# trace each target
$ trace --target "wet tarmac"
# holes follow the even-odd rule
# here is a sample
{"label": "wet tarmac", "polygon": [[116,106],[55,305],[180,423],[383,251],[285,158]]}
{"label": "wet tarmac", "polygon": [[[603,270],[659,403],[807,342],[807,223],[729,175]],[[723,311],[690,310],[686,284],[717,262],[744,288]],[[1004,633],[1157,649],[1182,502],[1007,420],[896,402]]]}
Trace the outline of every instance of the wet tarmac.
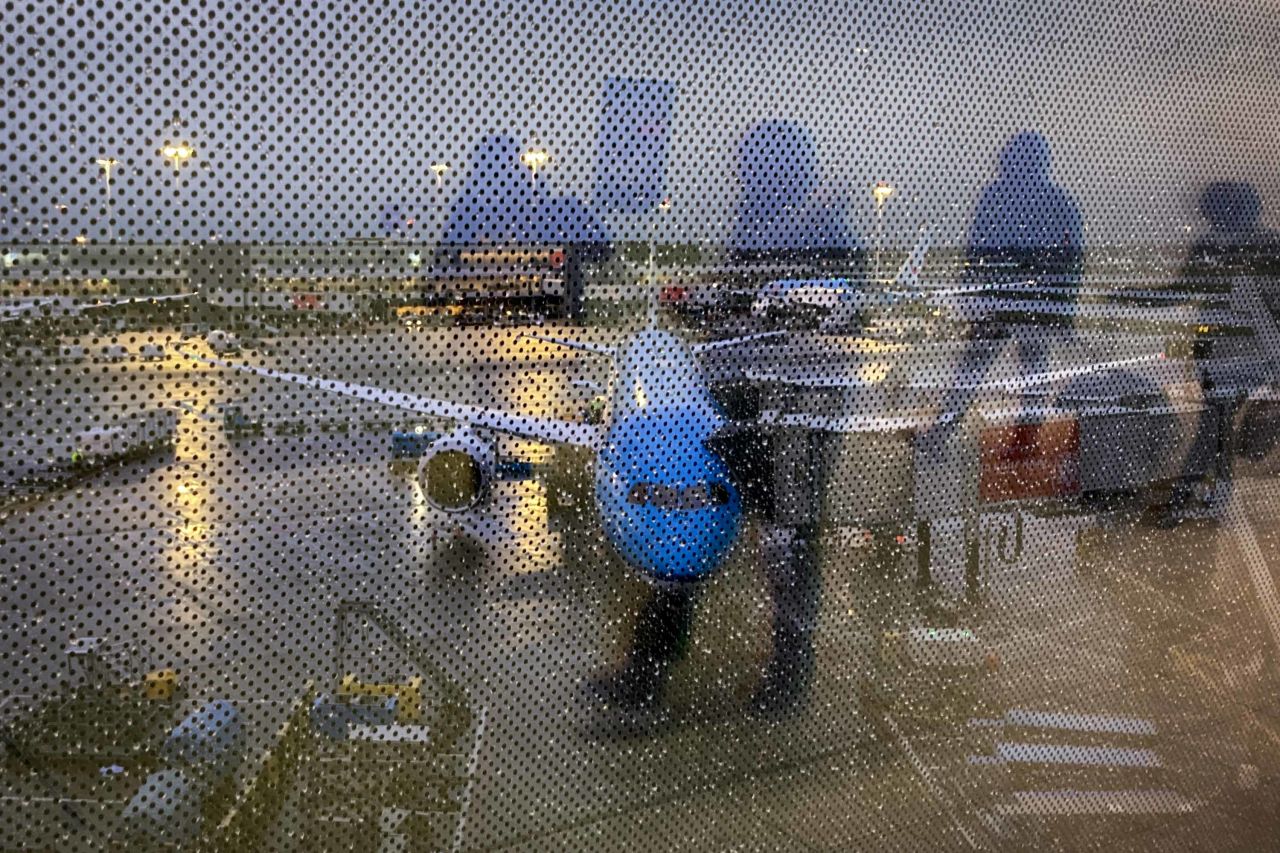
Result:
{"label": "wet tarmac", "polygon": [[[546,473],[568,463],[546,448],[504,440],[502,453],[535,462],[537,478],[496,484],[491,506],[475,518],[430,509],[410,471],[394,462],[382,412],[171,358],[161,363],[9,371],[7,449],[56,455],[67,445],[71,413],[137,403],[178,405],[182,412],[174,451],[101,472],[51,494],[8,504],[0,517],[0,551],[5,563],[0,668],[6,709],[52,690],[69,675],[64,648],[72,637],[102,636],[130,672],[176,668],[191,699],[228,698],[244,706],[255,743],[269,744],[294,699],[353,670],[369,681],[403,677],[404,665],[374,629],[357,631],[339,661],[337,615],[344,601],[372,602],[464,687],[478,715],[461,848],[610,850],[640,835],[683,849],[1135,849],[1176,837],[1183,848],[1264,849],[1280,792],[1280,719],[1274,703],[1280,622],[1274,579],[1280,563],[1274,479],[1262,465],[1244,472],[1222,522],[1190,521],[1170,530],[1090,516],[1028,516],[1020,554],[986,555],[982,603],[941,607],[937,591],[919,591],[911,547],[875,547],[832,531],[817,543],[822,595],[814,625],[815,673],[801,702],[787,714],[753,714],[750,702],[770,659],[769,591],[761,563],[762,526],[754,522],[699,600],[688,645],[659,709],[636,714],[599,698],[590,683],[621,666],[647,586],[613,555],[590,514],[562,514],[549,505]],[[573,414],[600,366],[523,343],[505,332],[477,332],[476,342],[449,352],[422,340],[372,366],[330,343],[293,343],[264,358],[281,367],[541,414]],[[975,670],[885,670],[885,644],[920,623],[968,630],[984,651]],[[309,434],[230,438],[222,430],[221,407],[234,403],[274,419],[312,422]],[[935,531],[934,563],[959,562],[963,525],[957,520]],[[1090,804],[1084,791],[1129,792]],[[371,780],[349,779],[353,798]]]}

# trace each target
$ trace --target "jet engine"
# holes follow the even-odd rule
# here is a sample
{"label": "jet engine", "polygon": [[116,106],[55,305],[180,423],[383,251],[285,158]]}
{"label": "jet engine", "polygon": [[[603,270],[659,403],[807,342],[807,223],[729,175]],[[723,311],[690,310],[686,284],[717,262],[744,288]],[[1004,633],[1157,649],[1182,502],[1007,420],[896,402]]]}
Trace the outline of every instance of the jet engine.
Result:
{"label": "jet engine", "polygon": [[496,455],[493,443],[464,428],[456,430],[433,442],[422,457],[418,469],[418,479],[429,504],[437,509],[448,512],[463,512],[474,508],[486,500],[496,467]]}

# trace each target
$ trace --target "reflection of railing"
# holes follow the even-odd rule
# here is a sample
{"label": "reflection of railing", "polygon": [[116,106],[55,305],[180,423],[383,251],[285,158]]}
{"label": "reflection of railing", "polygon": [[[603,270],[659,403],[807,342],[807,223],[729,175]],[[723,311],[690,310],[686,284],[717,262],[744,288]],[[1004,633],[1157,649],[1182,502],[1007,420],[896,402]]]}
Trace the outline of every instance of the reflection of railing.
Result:
{"label": "reflection of railing", "polygon": [[306,758],[309,736],[309,710],[316,693],[309,681],[301,697],[295,704],[271,747],[258,756],[256,770],[235,794],[233,804],[208,838],[209,849],[217,853],[268,848],[268,833],[276,826],[297,777],[300,763]]}
{"label": "reflection of railing", "polygon": [[339,667],[343,666],[351,647],[350,621],[355,618],[375,627],[413,663],[438,691],[436,712],[441,718],[434,721],[436,726],[442,726],[440,738],[448,740],[448,733],[460,722],[464,728],[468,721],[455,718],[456,709],[468,716],[468,700],[460,685],[441,668],[427,649],[377,606],[367,601],[343,600],[338,606],[336,616],[337,627],[336,658]]}

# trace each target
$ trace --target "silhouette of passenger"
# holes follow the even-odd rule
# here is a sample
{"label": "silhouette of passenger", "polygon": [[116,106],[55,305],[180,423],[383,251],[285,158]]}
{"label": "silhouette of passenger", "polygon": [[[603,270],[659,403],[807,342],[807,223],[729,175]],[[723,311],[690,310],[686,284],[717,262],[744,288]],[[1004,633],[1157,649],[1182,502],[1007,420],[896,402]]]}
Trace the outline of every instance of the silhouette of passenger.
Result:
{"label": "silhouette of passenger", "polygon": [[530,243],[536,215],[540,207],[538,190],[520,161],[521,146],[514,136],[495,134],[481,138],[468,163],[459,192],[452,204],[446,221],[443,242],[449,246],[507,245]]}
{"label": "silhouette of passenger", "polygon": [[450,250],[480,246],[528,245],[561,247],[565,252],[565,301],[568,314],[575,318],[581,313],[585,284],[584,263],[604,260],[610,252],[610,235],[592,211],[579,199],[570,195],[551,195],[543,178],[534,179],[520,160],[521,148],[515,136],[495,134],[480,139],[468,165],[459,194],[452,204],[445,226],[443,244]]}
{"label": "silhouette of passenger", "polygon": [[521,147],[515,136],[496,134],[483,137],[477,145],[462,181],[461,189],[453,202],[445,226],[444,243],[454,246],[544,244],[608,244],[609,235],[594,213],[579,199],[570,195],[551,195],[544,177],[533,180],[528,170],[520,161]]}
{"label": "silhouette of passenger", "polygon": [[1260,225],[1262,208],[1261,199],[1256,189],[1248,182],[1218,181],[1207,185],[1200,197],[1198,209],[1210,229],[1191,246],[1183,273],[1185,278],[1223,277],[1239,274],[1254,274],[1271,271],[1277,260],[1277,253],[1280,249],[1280,235]]}
{"label": "silhouette of passenger", "polygon": [[1079,283],[1083,268],[1084,250],[1081,214],[1074,200],[1053,182],[1051,150],[1047,140],[1038,132],[1024,131],[1014,135],[1000,152],[998,177],[985,188],[976,207],[967,247],[967,257],[971,274],[987,279],[1016,276],[1018,280],[1031,279],[1040,284],[1073,285]]}
{"label": "silhouette of passenger", "polygon": [[810,261],[825,257],[844,258],[858,248],[845,226],[848,209],[847,200],[832,188],[821,185],[815,144],[809,130],[797,122],[782,120],[762,120],[750,128],[740,143],[738,169],[741,192],[739,211],[729,247],[735,260],[787,260]]}
{"label": "silhouette of passenger", "polygon": [[[729,247],[734,260],[811,263],[823,259],[862,261],[861,251],[846,226],[847,204],[838,192],[820,185],[816,149],[811,133],[799,122],[764,119],[751,127],[740,142],[738,171],[743,196]],[[813,545],[815,526],[781,529],[762,524],[761,561],[771,602],[769,615],[773,651],[752,702],[753,711],[770,714],[791,710],[804,702],[814,671],[813,631],[820,602],[821,580]],[[686,648],[701,588],[697,584],[665,585],[655,585],[637,617],[632,644],[621,671],[598,685],[608,697],[633,708],[649,708],[660,702],[670,670]],[[817,476],[812,488],[822,491]]]}
{"label": "silhouette of passenger", "polygon": [[[1073,287],[1081,282],[1084,256],[1082,221],[1078,207],[1068,193],[1053,182],[1051,150],[1047,141],[1039,132],[1025,131],[1015,134],[1000,152],[997,178],[985,187],[977,203],[967,242],[965,281],[970,284],[1027,284],[1031,287]],[[940,422],[935,429],[944,437],[957,427],[974,401],[973,385],[982,381],[1001,348],[991,339],[1013,338],[1023,377],[1047,371],[1050,328],[1070,329],[1075,325],[1068,312],[1047,325],[978,323],[972,331],[972,342],[961,357],[953,383],[943,403],[943,415],[955,415]],[[1033,386],[1023,389],[1023,405],[1029,404],[1034,396]],[[1074,301],[1058,299],[1055,304],[1073,306]]]}
{"label": "silhouette of passenger", "polygon": [[[1234,287],[1257,287],[1253,277],[1274,268],[1280,248],[1280,235],[1261,226],[1261,199],[1256,189],[1247,182],[1219,181],[1208,184],[1200,195],[1198,210],[1208,225],[1208,231],[1190,247],[1181,278],[1185,286],[1216,291],[1229,290]],[[1220,407],[1227,405],[1227,401],[1214,399],[1215,383],[1208,366],[1213,354],[1213,338],[1199,335],[1192,343],[1192,355],[1206,404],[1197,422],[1195,439],[1189,449],[1182,474],[1175,482],[1167,512],[1161,519],[1164,524],[1176,524],[1175,512],[1184,508],[1195,498],[1197,490],[1211,478],[1226,485],[1230,483],[1236,446],[1233,416],[1220,417]],[[1275,292],[1264,290],[1260,295],[1266,307],[1274,317],[1280,305]],[[1208,471],[1201,471],[1200,459],[1213,457],[1217,463]]]}

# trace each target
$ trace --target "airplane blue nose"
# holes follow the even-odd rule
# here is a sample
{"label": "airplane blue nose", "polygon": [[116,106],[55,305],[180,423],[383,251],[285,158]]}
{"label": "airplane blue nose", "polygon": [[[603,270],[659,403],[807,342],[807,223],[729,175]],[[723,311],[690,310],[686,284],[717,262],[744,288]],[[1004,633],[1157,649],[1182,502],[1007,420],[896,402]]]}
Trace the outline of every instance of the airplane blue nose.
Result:
{"label": "airplane blue nose", "polygon": [[737,537],[742,505],[725,464],[704,442],[711,425],[703,411],[654,410],[616,425],[610,444],[597,457],[596,490],[605,534],[621,557],[643,574],[663,580],[693,580],[712,574],[720,565]]}

